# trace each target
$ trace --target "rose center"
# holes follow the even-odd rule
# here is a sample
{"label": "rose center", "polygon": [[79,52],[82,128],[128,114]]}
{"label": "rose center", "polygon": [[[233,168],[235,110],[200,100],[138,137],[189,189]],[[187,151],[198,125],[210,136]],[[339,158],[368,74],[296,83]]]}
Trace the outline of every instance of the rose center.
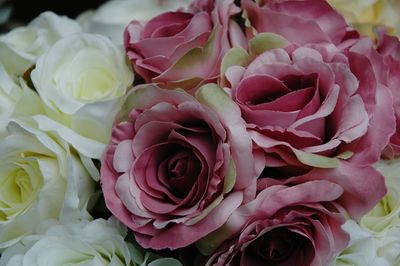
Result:
{"label": "rose center", "polygon": [[23,212],[28,208],[29,208],[35,199],[38,191],[43,185],[43,178],[38,168],[37,162],[33,160],[18,159],[13,163],[1,164],[2,173],[0,173],[0,204],[1,208],[0,213],[0,221],[7,221],[12,217]]}
{"label": "rose center", "polygon": [[392,192],[390,188],[389,191],[380,201],[369,214],[369,216],[376,217],[384,217],[391,214],[396,208],[396,207],[398,200],[396,192],[393,191]]}
{"label": "rose center", "polygon": [[275,109],[281,105],[289,105],[284,110],[289,111],[301,109],[302,107],[312,99],[315,90],[318,86],[318,74],[314,73],[315,74],[301,75],[287,75],[282,77],[274,78],[267,76],[259,76],[247,79],[241,83],[239,91],[237,95],[239,101],[249,106],[255,107],[260,106],[269,107],[275,106],[268,103],[276,103]]}
{"label": "rose center", "polygon": [[166,170],[168,174],[168,182],[172,189],[172,193],[176,196],[180,197],[184,197],[189,192],[196,180],[196,177],[198,173],[198,166],[196,160],[191,152],[187,150],[183,150],[176,153],[169,158]]}
{"label": "rose center", "polygon": [[65,89],[75,100],[90,101],[105,99],[108,97],[112,97],[119,96],[121,84],[116,75],[116,69],[109,63],[109,58],[100,52],[94,49],[84,49],[76,54],[69,64],[61,68],[60,77],[58,82],[63,90]]}
{"label": "rose center", "polygon": [[185,157],[179,159],[173,160],[175,161],[170,162],[170,167],[169,165],[170,171],[170,178],[173,179],[181,178],[185,173],[187,169],[188,157],[189,156],[185,156]]}
{"label": "rose center", "polygon": [[297,252],[301,253],[309,241],[303,236],[299,234],[292,232],[285,228],[279,228],[264,234],[251,243],[247,248],[249,255],[259,259],[263,261],[268,265],[275,265],[280,263],[284,261],[289,261],[291,257],[296,256]]}
{"label": "rose center", "polygon": [[314,73],[313,74],[298,76],[300,75],[288,75],[284,77],[281,79],[288,89],[292,91],[295,91],[303,89],[317,86],[318,78],[318,74]]}
{"label": "rose center", "polygon": [[271,92],[267,94],[251,100],[247,103],[249,104],[254,105],[257,105],[265,103],[271,102],[283,96],[286,93],[280,92]]}

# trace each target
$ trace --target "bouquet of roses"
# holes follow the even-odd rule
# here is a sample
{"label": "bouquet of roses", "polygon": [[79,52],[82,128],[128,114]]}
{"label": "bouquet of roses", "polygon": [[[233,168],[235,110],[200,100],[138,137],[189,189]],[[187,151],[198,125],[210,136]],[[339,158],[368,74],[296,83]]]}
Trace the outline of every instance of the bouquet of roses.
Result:
{"label": "bouquet of roses", "polygon": [[[348,2],[312,0],[242,0],[146,1],[114,0],[93,11],[85,12],[75,20],[49,12],[43,13],[28,24],[0,36],[0,265],[14,266],[109,265],[365,265],[400,265],[400,46],[396,16],[388,21],[356,21],[360,16],[341,16]],[[380,10],[390,12],[399,8],[398,2],[380,3]],[[383,13],[376,18],[390,18]]]}

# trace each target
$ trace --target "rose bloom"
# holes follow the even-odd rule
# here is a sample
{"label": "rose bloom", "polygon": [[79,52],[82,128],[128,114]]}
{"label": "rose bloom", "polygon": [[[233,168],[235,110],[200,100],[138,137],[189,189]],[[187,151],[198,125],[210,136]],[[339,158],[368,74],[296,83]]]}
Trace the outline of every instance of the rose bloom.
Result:
{"label": "rose bloom", "polygon": [[343,17],[334,10],[329,4],[324,1],[314,0],[296,1],[298,0],[265,0],[255,1],[259,4],[257,4],[250,0],[242,0],[241,3],[247,21],[248,33],[251,36],[256,33],[267,32],[275,33],[281,35],[291,42],[301,45],[309,43],[330,42],[336,44],[341,43],[347,34],[347,25]]}
{"label": "rose bloom", "polygon": [[150,253],[145,252],[140,248],[124,240],[127,234],[127,230],[112,218],[108,220],[98,219],[91,221],[86,220],[71,222],[63,225],[50,220],[45,221],[41,226],[41,230],[34,235],[24,237],[22,242],[5,250],[0,259],[0,265],[7,266],[41,266],[45,265],[58,266],[74,265],[119,266],[160,265],[182,266],[177,260],[170,258],[164,258],[158,259]]}
{"label": "rose bloom", "polygon": [[362,265],[381,266],[385,266],[396,265],[390,263],[386,258],[379,253],[379,241],[373,237],[371,233],[362,228],[353,220],[349,220],[341,227],[345,232],[349,234],[350,240],[348,246],[336,257],[333,265],[338,266],[353,266]]}
{"label": "rose bloom", "polygon": [[381,160],[376,164],[376,168],[380,171],[385,178],[385,182],[388,190],[386,194],[373,209],[360,220],[360,225],[364,228],[377,235],[384,235],[390,229],[394,227],[400,228],[400,171],[400,159],[394,159],[396,160],[387,161]]}
{"label": "rose bloom", "polygon": [[59,16],[51,12],[43,12],[26,26],[22,27],[18,27],[0,36],[0,54],[1,62],[9,75],[16,79],[21,76],[31,67],[35,64],[39,56],[46,52],[57,40],[70,35],[81,32],[81,29],[78,23],[64,16]]}
{"label": "rose bloom", "polygon": [[383,58],[385,66],[389,69],[387,77],[387,83],[390,90],[393,96],[393,104],[395,113],[396,121],[396,132],[392,136],[389,145],[385,149],[383,153],[383,157],[387,159],[396,157],[400,155],[400,95],[399,91],[400,83],[400,75],[398,75],[400,68],[400,43],[398,38],[389,36],[385,34],[380,34],[378,37],[378,45],[377,49],[380,54]]}
{"label": "rose bloom", "polygon": [[99,159],[111,135],[111,128],[114,117],[118,111],[123,97],[131,86],[133,81],[133,74],[122,49],[110,41],[107,37],[95,34],[80,33],[66,37],[58,41],[44,54],[39,58],[35,67],[31,73],[32,82],[45,106],[44,115],[36,113],[32,114],[42,130],[49,131],[54,131],[86,157]]}
{"label": "rose bloom", "polygon": [[64,16],[59,16],[51,12],[44,12],[25,26],[18,27],[4,34],[0,35],[0,56],[1,60],[0,67],[0,135],[4,132],[9,119],[14,111],[16,104],[22,95],[24,90],[22,89],[24,81],[21,77],[28,78],[31,69],[35,64],[38,58],[49,49],[58,40],[69,35],[81,32],[80,26],[74,21]]}
{"label": "rose bloom", "polygon": [[26,118],[20,121],[14,121],[8,124],[8,134],[0,140],[0,220],[0,248],[8,247],[18,242],[23,236],[31,234],[41,222],[47,219],[59,219],[68,213],[75,212],[81,216],[86,216],[88,203],[95,190],[95,183],[83,166],[78,156],[71,151],[67,143],[56,137],[48,135],[34,126],[34,122]]}
{"label": "rose bloom", "polygon": [[9,75],[4,67],[0,63],[0,136],[5,133],[8,122],[12,115],[14,111],[15,106],[18,101],[23,93],[23,91],[20,85],[21,79],[19,82],[15,82],[12,76]]}
{"label": "rose bloom", "polygon": [[385,258],[386,261],[388,261],[389,265],[399,265],[400,263],[400,225],[398,225],[390,228],[382,238],[380,239],[378,252],[379,256]]}
{"label": "rose bloom", "polygon": [[388,191],[374,207],[374,208],[361,218],[359,224],[353,223],[346,223],[346,228],[344,228],[351,236],[351,240],[348,247],[337,257],[336,265],[377,265],[381,266],[396,265],[400,264],[400,242],[399,238],[400,232],[400,179],[399,172],[400,162],[398,158],[393,160],[382,160],[375,164],[375,168],[385,177],[385,181]]}
{"label": "rose bloom", "polygon": [[126,27],[132,19],[142,22],[144,22],[163,12],[174,11],[188,5],[190,1],[186,0],[170,0],[166,1],[152,0],[143,1],[139,0],[112,0],[106,2],[97,9],[95,10],[89,10],[81,14],[76,20],[81,24],[83,31],[93,33],[101,34],[107,36],[114,42],[118,44],[123,44],[123,34]]}
{"label": "rose bloom", "polygon": [[355,0],[351,1],[341,0],[329,0],[327,1],[344,16],[347,22],[353,26],[362,33],[367,35],[372,38],[376,38],[376,31],[378,27],[386,27],[391,35],[400,35],[400,19],[398,15],[400,11],[400,2],[397,0]]}
{"label": "rose bloom", "polygon": [[[244,7],[258,30],[269,30],[267,22],[276,18],[274,33],[268,32],[261,33],[250,40],[250,46],[259,39],[268,37],[282,40],[282,46],[255,54],[251,47],[252,56],[249,63],[229,67],[225,73],[228,87],[235,102],[239,105],[257,152],[262,151],[265,161],[265,170],[262,176],[283,178],[303,174],[314,167],[325,168],[335,168],[344,160],[356,164],[370,167],[380,156],[394,130],[394,115],[392,105],[392,96],[388,87],[387,77],[389,70],[374,47],[372,41],[367,38],[356,38],[334,45],[331,41],[337,42],[343,38],[345,31],[322,31],[324,24],[316,25],[321,21],[308,21],[305,27],[296,27],[296,36],[293,31],[287,32],[280,27],[291,28],[290,24],[282,23],[275,16],[280,17],[293,11],[298,5],[303,6],[299,1],[286,1],[279,3],[271,2],[272,8],[260,7],[250,1],[243,1]],[[318,1],[310,1],[315,9],[326,11],[326,16],[336,16],[326,3]],[[312,43],[307,43],[316,37],[309,32],[314,26],[326,34]],[[279,11],[271,11],[273,6]],[[303,31],[312,35],[303,35]],[[288,38],[294,42],[284,39]]]}
{"label": "rose bloom", "polygon": [[246,132],[244,122],[240,117],[240,110],[223,91],[213,83],[200,88],[195,99],[186,92],[161,89],[153,85],[136,86],[131,92],[112,131],[112,140],[102,157],[101,176],[102,188],[107,206],[116,217],[133,230],[138,243],[145,248],[162,249],[166,248],[175,249],[191,244],[223,224],[229,216],[241,203],[254,197],[256,173],[251,148],[251,141]]}
{"label": "rose bloom", "polygon": [[238,208],[231,216],[223,227],[202,240],[206,243],[205,248],[219,246],[208,260],[207,265],[239,265],[243,266],[268,265],[309,265],[313,266],[326,265],[333,259],[334,255],[346,247],[349,237],[341,228],[345,220],[340,208],[331,202],[340,196],[343,191],[340,186],[324,181],[311,181],[293,187],[281,186],[268,186],[252,201]]}
{"label": "rose bloom", "polygon": [[230,18],[241,10],[230,0],[225,1],[215,0],[207,1],[194,1],[188,11],[181,11],[164,13],[155,17],[143,25],[138,21],[134,20],[127,27],[125,34],[125,48],[135,70],[147,83],[152,82],[164,88],[178,88],[191,89],[203,82],[215,80],[219,76],[220,62],[225,52],[232,47],[239,45],[245,45],[243,33],[237,24]]}

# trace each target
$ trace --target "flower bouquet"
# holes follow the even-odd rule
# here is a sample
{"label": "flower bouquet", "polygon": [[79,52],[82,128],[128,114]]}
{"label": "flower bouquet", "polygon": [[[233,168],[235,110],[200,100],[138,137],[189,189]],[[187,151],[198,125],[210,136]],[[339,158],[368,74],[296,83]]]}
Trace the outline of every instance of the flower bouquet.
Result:
{"label": "flower bouquet", "polygon": [[[394,1],[355,1],[346,12],[344,1],[297,0],[235,1],[231,0],[153,1],[114,0],[72,19],[45,11],[27,25],[11,30],[0,37],[0,265],[14,266],[103,265],[314,265],[400,265],[400,47],[396,17],[385,16],[400,6]],[[375,10],[376,21],[356,20],[365,16],[356,11]]]}

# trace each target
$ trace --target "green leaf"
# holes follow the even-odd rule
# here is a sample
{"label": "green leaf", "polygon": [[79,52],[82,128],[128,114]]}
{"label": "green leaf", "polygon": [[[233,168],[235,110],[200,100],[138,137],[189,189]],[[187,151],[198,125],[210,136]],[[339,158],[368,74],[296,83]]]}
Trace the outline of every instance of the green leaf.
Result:
{"label": "green leaf", "polygon": [[231,233],[228,227],[224,225],[215,231],[196,242],[196,246],[202,255],[207,256],[211,255],[217,248],[218,248],[221,243],[221,239],[224,239],[226,235],[230,235]]}
{"label": "green leaf", "polygon": [[164,83],[162,82],[157,83],[157,85],[161,86],[162,88],[169,89],[179,89],[188,90],[193,88],[197,86],[203,79],[204,78],[198,77],[195,77],[191,78],[174,81],[168,81]]}
{"label": "green leaf", "polygon": [[158,259],[149,263],[148,266],[182,266],[182,264],[177,260],[173,258],[162,258]]}
{"label": "green leaf", "polygon": [[215,111],[218,115],[222,124],[226,130],[230,141],[231,151],[231,156],[235,162],[237,176],[244,177],[236,180],[234,188],[242,189],[246,188],[249,182],[252,182],[255,177],[256,179],[256,172],[254,168],[254,161],[252,151],[252,141],[246,129],[245,123],[241,115],[241,111],[237,104],[233,101],[227,93],[216,84],[210,83],[199,88],[196,94],[197,100]]}
{"label": "green leaf", "polygon": [[338,166],[339,162],[338,158],[333,158],[315,154],[302,151],[301,150],[293,149],[293,151],[301,163],[311,166],[319,168],[335,168]]}
{"label": "green leaf", "polygon": [[337,158],[341,159],[346,160],[350,158],[354,155],[354,152],[350,151],[346,151],[336,156]]}
{"label": "green leaf", "polygon": [[196,99],[197,97],[198,101],[208,106],[219,113],[228,113],[231,108],[236,107],[235,103],[231,100],[227,93],[224,92],[217,84],[213,83],[208,83],[210,84],[206,84],[199,88],[196,94]]}
{"label": "green leaf", "polygon": [[223,195],[221,195],[218,197],[210,204],[197,216],[185,222],[185,225],[191,226],[199,222],[203,219],[216,207],[221,203],[223,199]]}
{"label": "green leaf", "polygon": [[258,34],[249,41],[249,45],[251,54],[258,55],[259,55],[269,50],[286,47],[287,41],[287,40],[281,36],[273,33],[261,33],[259,34]]}
{"label": "green leaf", "polygon": [[237,65],[244,66],[249,62],[251,58],[247,51],[240,47],[234,47],[229,50],[224,56],[221,65],[221,77],[224,78],[225,73],[227,69],[231,66]]}
{"label": "green leaf", "polygon": [[236,167],[234,162],[232,158],[231,159],[228,168],[227,174],[226,175],[224,179],[224,183],[223,192],[225,193],[229,193],[233,188],[235,184],[236,180]]}
{"label": "green leaf", "polygon": [[209,38],[204,46],[205,47],[197,47],[190,50],[185,54],[173,65],[173,69],[182,70],[186,70],[187,68],[191,68],[198,64],[203,65],[204,61],[208,61],[209,58],[214,51],[213,50],[216,41],[217,27],[215,27],[211,33]]}

